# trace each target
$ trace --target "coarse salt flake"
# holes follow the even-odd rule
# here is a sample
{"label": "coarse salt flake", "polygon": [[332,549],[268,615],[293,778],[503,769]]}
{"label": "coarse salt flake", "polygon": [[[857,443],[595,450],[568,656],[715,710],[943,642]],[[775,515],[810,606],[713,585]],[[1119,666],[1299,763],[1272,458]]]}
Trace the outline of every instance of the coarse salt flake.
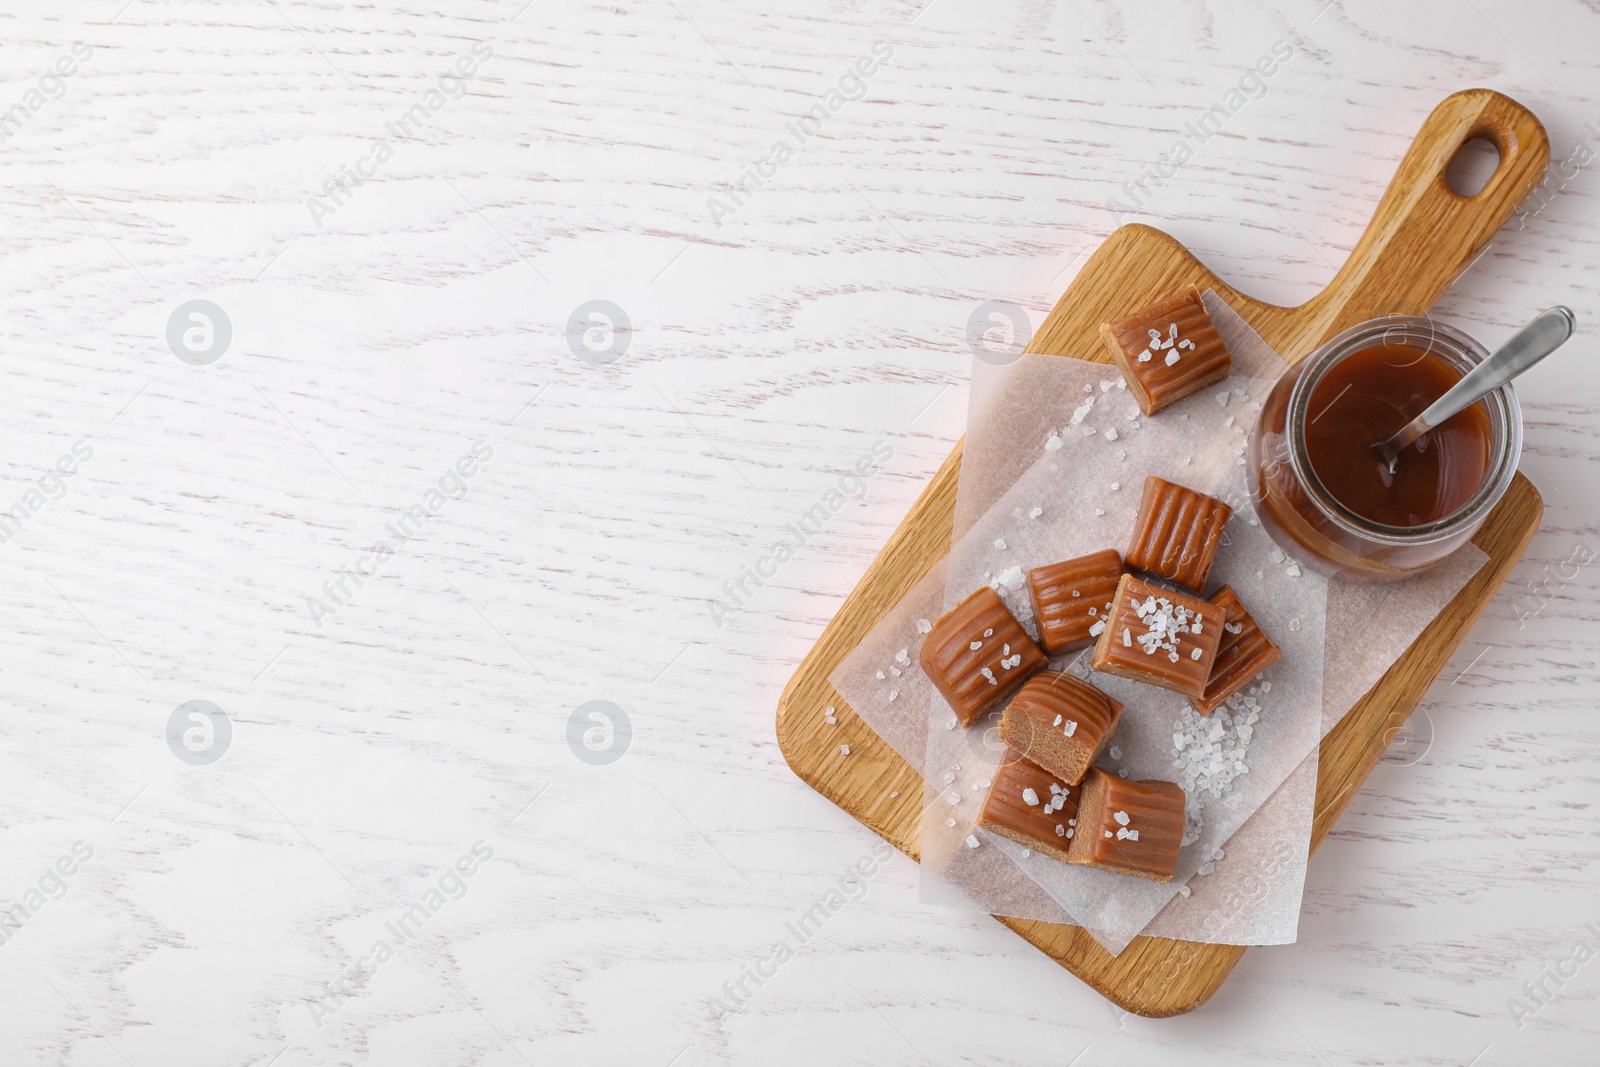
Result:
{"label": "coarse salt flake", "polygon": [[1024,802],[1030,806],[1034,806],[1038,805],[1039,801],[1038,795],[1034,789],[1030,787],[1024,789],[1021,795]]}

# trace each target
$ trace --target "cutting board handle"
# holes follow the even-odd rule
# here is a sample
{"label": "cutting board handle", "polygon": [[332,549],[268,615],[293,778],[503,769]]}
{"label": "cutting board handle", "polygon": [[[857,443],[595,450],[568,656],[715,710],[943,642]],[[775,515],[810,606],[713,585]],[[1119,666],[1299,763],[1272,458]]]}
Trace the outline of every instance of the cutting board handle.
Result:
{"label": "cutting board handle", "polygon": [[[1327,288],[1304,307],[1317,322],[1318,337],[1303,339],[1312,346],[1351,324],[1384,314],[1424,314],[1458,275],[1475,260],[1545,174],[1550,156],[1549,139],[1537,116],[1514,100],[1488,88],[1461,90],[1442,101],[1425,120],[1359,242]],[[1494,145],[1501,159],[1485,186],[1473,196],[1461,197],[1446,182],[1446,168],[1463,143],[1480,136]]]}

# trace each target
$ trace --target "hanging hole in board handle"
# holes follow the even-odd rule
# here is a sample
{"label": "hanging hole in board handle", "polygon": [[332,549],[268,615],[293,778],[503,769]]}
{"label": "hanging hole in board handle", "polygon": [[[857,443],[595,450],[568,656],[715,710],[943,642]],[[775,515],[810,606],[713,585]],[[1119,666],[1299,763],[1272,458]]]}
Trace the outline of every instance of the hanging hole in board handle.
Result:
{"label": "hanging hole in board handle", "polygon": [[1447,187],[1456,195],[1463,198],[1474,198],[1485,189],[1501,167],[1502,157],[1500,149],[1493,139],[1481,133],[1476,133],[1463,141],[1446,165],[1445,180]]}

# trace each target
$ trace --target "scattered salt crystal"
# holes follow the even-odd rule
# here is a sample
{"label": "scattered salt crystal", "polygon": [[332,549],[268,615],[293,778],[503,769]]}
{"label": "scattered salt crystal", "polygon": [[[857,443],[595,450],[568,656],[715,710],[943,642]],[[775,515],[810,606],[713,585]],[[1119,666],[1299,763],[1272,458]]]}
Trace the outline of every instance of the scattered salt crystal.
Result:
{"label": "scattered salt crystal", "polygon": [[1107,392],[1114,387],[1122,383],[1116,380],[1104,380],[1099,383],[1100,389],[1102,393]]}
{"label": "scattered salt crystal", "polygon": [[1051,452],[1059,450],[1062,446],[1061,440],[1053,430],[1047,439],[1044,446],[1046,451]]}
{"label": "scattered salt crystal", "polygon": [[947,794],[947,800],[952,806],[960,803],[960,796],[955,793]]}
{"label": "scattered salt crystal", "polygon": [[899,792],[898,790],[892,791],[890,795],[889,795],[891,799],[895,798],[899,796]]}
{"label": "scattered salt crystal", "polygon": [[994,549],[1003,550],[1006,548],[1006,541],[1002,538],[996,538],[993,544]]}
{"label": "scattered salt crystal", "polygon": [[1089,632],[1091,636],[1098,637],[1106,628],[1105,621],[1101,620],[1094,623],[1090,628]]}
{"label": "scattered salt crystal", "polygon": [[1098,615],[1098,608],[1091,606],[1088,610],[1088,615],[1092,617]]}
{"label": "scattered salt crystal", "polygon": [[1290,620],[1289,629],[1292,631],[1298,631],[1301,627],[1300,620],[1297,618]]}
{"label": "scattered salt crystal", "polygon": [[1181,414],[1179,417],[1180,421],[1188,421],[1189,417],[1188,414]]}
{"label": "scattered salt crystal", "polygon": [[924,634],[931,632],[931,623],[926,619],[918,619],[916,626],[918,632]]}
{"label": "scattered salt crystal", "polygon": [[948,818],[946,822],[947,827],[954,827],[956,824],[956,820],[953,818]]}
{"label": "scattered salt crystal", "polygon": [[1230,396],[1229,390],[1225,388],[1216,394],[1215,398],[1219,406],[1226,407]]}
{"label": "scattered salt crystal", "polygon": [[891,675],[897,677],[902,674],[901,670],[897,667],[891,665],[890,670]]}
{"label": "scattered salt crystal", "polygon": [[1191,657],[1192,660],[1197,661],[1202,657],[1202,650],[1199,646],[1192,650]]}
{"label": "scattered salt crystal", "polygon": [[892,702],[896,699],[898,694],[896,690],[891,690],[888,696],[888,701]]}
{"label": "scattered salt crystal", "polygon": [[1116,441],[1118,436],[1116,429],[1113,427],[1104,431],[1103,435],[1107,441]]}
{"label": "scattered salt crystal", "polygon": [[1131,628],[1125,627],[1123,631],[1123,645],[1126,647],[1131,647],[1132,643],[1131,638]]}
{"label": "scattered salt crystal", "polygon": [[1286,568],[1285,573],[1288,577],[1295,578],[1301,576],[1301,569],[1297,563],[1292,563]]}
{"label": "scattered salt crystal", "polygon": [[1052,725],[1055,726],[1060,726],[1062,722],[1063,717],[1061,714],[1057,714]]}
{"label": "scattered salt crystal", "polygon": [[825,717],[829,718],[833,717],[836,713],[835,707],[830,705],[826,707],[824,713]]}
{"label": "scattered salt crystal", "polygon": [[973,835],[968,835],[965,840],[968,848],[975,849],[979,847],[980,841]]}
{"label": "scattered salt crystal", "polygon": [[1074,734],[1078,724],[1075,720],[1068,720],[1063,729],[1064,736],[1070,737]]}
{"label": "scattered salt crystal", "polygon": [[1120,749],[1113,745],[1109,750],[1109,754],[1112,759],[1120,759]]}
{"label": "scattered salt crystal", "polygon": [[1175,349],[1167,353],[1164,361],[1166,366],[1171,366],[1179,362],[1180,357],[1178,352]]}
{"label": "scattered salt crystal", "polygon": [[1125,827],[1129,825],[1130,819],[1128,815],[1125,811],[1117,811],[1113,813],[1114,820],[1121,826]]}
{"label": "scattered salt crystal", "polygon": [[1096,516],[1102,516],[1105,514],[1105,510],[1102,508],[1098,508],[1094,511]]}
{"label": "scattered salt crystal", "polygon": [[1114,482],[1110,484],[1110,489],[1115,491],[1120,489],[1120,483]]}
{"label": "scattered salt crystal", "polygon": [[969,644],[969,651],[976,651],[982,648],[982,641],[974,641]]}
{"label": "scattered salt crystal", "polygon": [[1030,806],[1035,806],[1039,804],[1039,799],[1035,790],[1030,787],[1024,789],[1021,795],[1024,802]]}
{"label": "scattered salt crystal", "polygon": [[1179,886],[1178,892],[1180,895],[1187,898],[1191,895],[1191,891],[1188,885]]}
{"label": "scattered salt crystal", "polygon": [[1060,824],[1056,824],[1055,831],[1058,836],[1065,836],[1066,832],[1065,827]]}
{"label": "scattered salt crystal", "polygon": [[1036,506],[1029,511],[1028,516],[1031,519],[1037,519],[1042,513],[1042,509]]}
{"label": "scattered salt crystal", "polygon": [[896,653],[894,659],[899,663],[903,665],[909,665],[908,648],[903,648]]}
{"label": "scattered salt crystal", "polygon": [[989,628],[984,631],[982,636],[985,638],[991,637],[993,634],[993,628]]}
{"label": "scattered salt crystal", "polygon": [[953,729],[959,725],[958,719],[953,716],[946,722],[946,730]]}
{"label": "scattered salt crystal", "polygon": [[1071,418],[1071,424],[1080,424],[1090,411],[1095,399],[1091,396],[1073,411]]}
{"label": "scattered salt crystal", "polygon": [[840,747],[840,751],[842,755],[850,755],[850,746],[847,744],[842,744]]}
{"label": "scattered salt crystal", "polygon": [[876,672],[876,677],[878,680],[882,680],[886,677],[884,672],[880,670]]}
{"label": "scattered salt crystal", "polygon": [[1082,434],[1085,436],[1092,436],[1098,432],[1093,426],[1084,425],[1082,428]]}

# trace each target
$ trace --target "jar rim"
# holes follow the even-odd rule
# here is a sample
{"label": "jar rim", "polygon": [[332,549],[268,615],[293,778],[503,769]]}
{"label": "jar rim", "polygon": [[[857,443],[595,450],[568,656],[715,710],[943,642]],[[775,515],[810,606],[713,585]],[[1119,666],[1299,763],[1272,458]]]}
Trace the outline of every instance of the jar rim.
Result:
{"label": "jar rim", "polygon": [[1440,518],[1418,526],[1394,526],[1369,520],[1340,503],[1317,477],[1310,462],[1305,436],[1306,416],[1313,391],[1330,370],[1347,357],[1379,344],[1403,344],[1442,356],[1465,375],[1489,356],[1483,345],[1459,329],[1428,317],[1386,316],[1356,324],[1327,341],[1306,358],[1306,367],[1294,383],[1288,403],[1285,428],[1291,467],[1317,508],[1344,532],[1389,546],[1412,547],[1439,541],[1476,527],[1504,494],[1516,472],[1522,439],[1521,410],[1512,384],[1508,382],[1483,398],[1491,428],[1490,461],[1480,485],[1460,507]]}

